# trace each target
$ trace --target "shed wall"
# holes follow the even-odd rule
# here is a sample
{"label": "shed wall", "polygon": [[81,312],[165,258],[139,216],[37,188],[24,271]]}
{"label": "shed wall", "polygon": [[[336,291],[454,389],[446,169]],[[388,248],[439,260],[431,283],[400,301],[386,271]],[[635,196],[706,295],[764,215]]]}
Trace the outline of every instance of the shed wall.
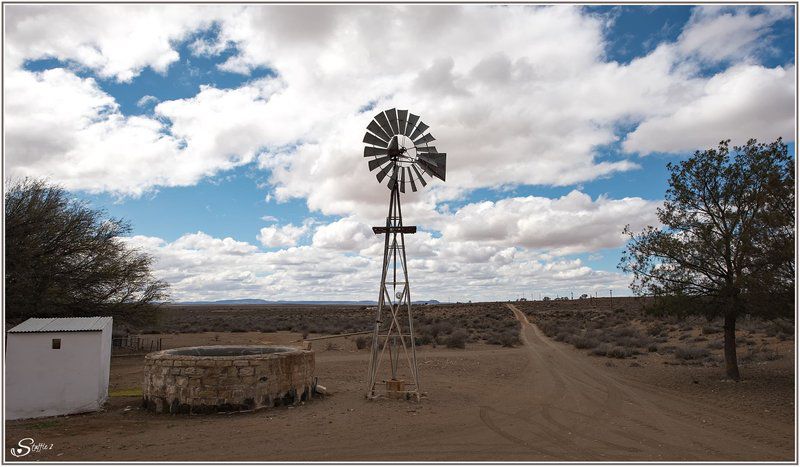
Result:
{"label": "shed wall", "polygon": [[[110,328],[106,331],[14,333],[7,333],[6,364],[6,419],[41,417],[98,410],[107,397],[107,386],[110,361],[110,344],[111,332]],[[61,339],[61,349],[52,349],[52,339]],[[106,337],[109,341],[107,352],[103,343]]]}
{"label": "shed wall", "polygon": [[104,403],[108,397],[108,389],[110,377],[110,368],[112,344],[112,322],[110,319],[102,331],[101,342],[101,346],[99,366],[101,370],[99,381],[99,394],[101,398],[100,404]]}

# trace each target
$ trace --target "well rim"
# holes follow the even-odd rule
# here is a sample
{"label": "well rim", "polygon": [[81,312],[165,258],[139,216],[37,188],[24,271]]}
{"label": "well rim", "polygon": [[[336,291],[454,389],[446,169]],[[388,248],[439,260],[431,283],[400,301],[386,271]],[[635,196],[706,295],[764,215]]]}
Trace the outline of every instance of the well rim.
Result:
{"label": "well rim", "polygon": [[[228,345],[210,345],[178,347],[152,352],[145,356],[145,360],[159,360],[166,359],[175,360],[198,361],[209,359],[222,360],[220,359],[237,360],[252,360],[271,359],[294,355],[312,353],[312,351],[290,346],[282,345],[237,345],[232,344]],[[180,354],[174,352],[188,351],[193,349],[201,350],[207,350],[242,349],[256,351],[260,349],[276,349],[269,352],[260,353],[216,355],[210,354],[206,355],[194,354]]]}

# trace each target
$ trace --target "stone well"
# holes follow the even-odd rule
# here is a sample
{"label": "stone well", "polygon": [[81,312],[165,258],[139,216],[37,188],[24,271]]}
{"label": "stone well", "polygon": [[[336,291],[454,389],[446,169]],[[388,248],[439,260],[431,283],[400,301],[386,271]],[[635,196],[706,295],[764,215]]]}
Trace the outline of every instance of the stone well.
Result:
{"label": "stone well", "polygon": [[282,405],[290,405],[311,398],[315,361],[313,351],[281,346],[199,346],[171,349],[150,353],[145,358],[143,389],[143,406],[150,410],[161,413],[203,413],[243,411]]}

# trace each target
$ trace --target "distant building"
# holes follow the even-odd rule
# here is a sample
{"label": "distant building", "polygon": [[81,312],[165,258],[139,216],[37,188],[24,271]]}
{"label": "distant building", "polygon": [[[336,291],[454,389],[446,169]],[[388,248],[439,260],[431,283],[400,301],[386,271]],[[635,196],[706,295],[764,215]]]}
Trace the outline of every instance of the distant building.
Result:
{"label": "distant building", "polygon": [[6,420],[32,418],[86,412],[99,410],[108,397],[112,330],[112,317],[82,317],[78,318],[32,318],[9,330],[6,337],[6,366],[5,370]]}

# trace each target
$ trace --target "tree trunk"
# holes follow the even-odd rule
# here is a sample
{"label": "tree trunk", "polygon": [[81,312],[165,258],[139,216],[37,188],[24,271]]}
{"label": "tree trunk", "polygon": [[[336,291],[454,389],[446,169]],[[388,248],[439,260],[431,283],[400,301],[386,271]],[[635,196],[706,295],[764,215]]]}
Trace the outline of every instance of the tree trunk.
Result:
{"label": "tree trunk", "polygon": [[724,321],[724,353],[726,368],[726,376],[738,382],[740,379],[740,375],[737,362],[736,349],[735,322],[736,324],[736,312],[730,311],[725,314]]}

